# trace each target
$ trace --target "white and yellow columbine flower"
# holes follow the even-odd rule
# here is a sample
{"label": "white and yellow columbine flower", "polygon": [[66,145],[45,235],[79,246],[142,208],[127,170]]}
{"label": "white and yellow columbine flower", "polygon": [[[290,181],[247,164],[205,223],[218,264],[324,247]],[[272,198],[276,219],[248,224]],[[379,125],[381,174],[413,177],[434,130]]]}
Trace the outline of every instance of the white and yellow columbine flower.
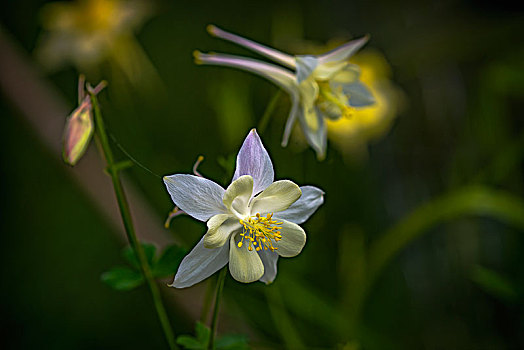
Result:
{"label": "white and yellow columbine flower", "polygon": [[164,177],[164,181],[175,205],[188,214],[198,220],[207,222],[208,231],[188,255],[183,259],[171,286],[179,288],[189,287],[205,279],[229,263],[229,272],[238,282],[249,283],[259,280],[269,284],[276,278],[278,257],[293,257],[300,253],[306,242],[306,234],[298,224],[305,222],[323,202],[323,191],[313,186],[298,186],[290,180],[274,181],[274,172],[271,160],[254,128],[246,138],[237,156],[236,168],[232,182],[226,189],[212,181],[202,177],[186,174],[177,174]]}
{"label": "white and yellow columbine flower", "polygon": [[134,33],[150,15],[150,4],[142,0],[78,0],[74,1],[61,1],[48,3],[42,8],[41,15],[44,32],[40,39],[36,49],[37,56],[42,64],[49,69],[57,69],[66,64],[71,63],[80,70],[87,70],[110,58],[116,60],[124,70],[135,62],[127,55],[137,55],[138,44],[134,38]]}
{"label": "white and yellow columbine flower", "polygon": [[360,71],[357,65],[349,63],[349,58],[368,41],[368,36],[347,43],[333,50],[321,55],[303,55],[295,56],[289,55],[220,29],[215,26],[208,26],[208,30],[211,35],[227,40],[249,49],[290,68],[288,69],[272,64],[244,57],[221,54],[205,54],[195,51],[195,59],[198,64],[203,64],[228,66],[245,70],[262,76],[270,80],[288,92],[292,101],[292,107],[284,131],[282,145],[287,146],[290,133],[297,117],[306,138],[311,147],[316,151],[319,159],[324,159],[326,150],[327,134],[325,119],[330,119],[334,120],[352,115],[354,109],[374,104],[374,98],[366,87],[359,81]]}

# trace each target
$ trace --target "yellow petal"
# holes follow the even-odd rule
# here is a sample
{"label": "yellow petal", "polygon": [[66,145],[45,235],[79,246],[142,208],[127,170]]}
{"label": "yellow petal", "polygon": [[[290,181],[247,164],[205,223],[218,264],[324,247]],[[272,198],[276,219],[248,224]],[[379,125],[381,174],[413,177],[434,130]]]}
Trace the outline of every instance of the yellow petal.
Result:
{"label": "yellow petal", "polygon": [[227,241],[231,233],[241,228],[241,224],[237,218],[228,214],[220,214],[212,217],[207,223],[208,230],[204,237],[204,247],[209,248],[215,248],[222,247]]}
{"label": "yellow petal", "polygon": [[237,215],[243,216],[247,215],[247,206],[251,197],[253,189],[253,178],[249,175],[245,175],[240,177],[236,180],[232,182],[226,190],[223,197],[223,203],[227,209],[231,211]]}
{"label": "yellow petal", "polygon": [[243,247],[238,247],[234,237],[237,235],[232,235],[230,239],[229,269],[233,278],[238,281],[244,283],[250,283],[258,280],[264,275],[264,266],[258,254],[254,249],[249,252],[247,243],[241,246]]}
{"label": "yellow petal", "polygon": [[298,185],[288,180],[280,180],[275,182],[268,187],[256,197],[252,200],[251,209],[251,214],[260,213],[276,213],[287,209],[292,204],[298,200],[302,193]]}

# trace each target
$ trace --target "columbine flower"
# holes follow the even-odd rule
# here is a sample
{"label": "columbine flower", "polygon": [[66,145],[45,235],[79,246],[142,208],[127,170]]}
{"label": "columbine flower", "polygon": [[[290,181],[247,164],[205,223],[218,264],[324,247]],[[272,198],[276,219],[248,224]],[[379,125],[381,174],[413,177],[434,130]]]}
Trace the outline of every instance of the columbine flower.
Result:
{"label": "columbine flower", "polygon": [[323,202],[323,191],[313,186],[299,187],[291,181],[285,180],[274,181],[274,172],[271,160],[254,128],[246,138],[237,156],[236,168],[232,182],[226,190],[214,182],[205,178],[186,174],[177,174],[164,177],[164,181],[175,205],[188,214],[198,220],[207,222],[208,231],[194,248],[183,260],[171,286],[182,288],[191,286],[205,279],[229,263],[230,274],[238,281],[248,283],[258,280],[269,284],[276,278],[278,257],[293,257],[300,253],[305,244],[306,234],[298,224],[305,222]]}
{"label": "columbine flower", "polygon": [[292,106],[284,132],[282,146],[286,146],[293,126],[298,116],[299,121],[307,141],[316,152],[319,159],[325,158],[327,129],[326,131],[325,118],[335,120],[352,114],[355,107],[364,107],[374,103],[374,98],[368,90],[359,80],[360,71],[358,66],[349,63],[348,59],[361,47],[367,42],[368,36],[347,43],[323,55],[306,55],[292,56],[220,29],[214,26],[208,26],[208,30],[211,35],[230,41],[258,53],[292,69],[288,70],[279,66],[252,59],[236,56],[220,54],[203,54],[199,52],[195,52],[196,63],[236,67],[263,76],[281,87],[291,95]]}
{"label": "columbine flower", "polygon": [[41,13],[43,30],[35,49],[35,55],[43,66],[51,71],[60,69],[69,64],[84,72],[95,72],[99,69],[102,62],[107,62],[118,67],[132,83],[138,86],[144,86],[147,81],[158,81],[156,70],[134,36],[134,34],[151,14],[152,7],[151,3],[144,0],[78,0],[52,2],[43,6]]}

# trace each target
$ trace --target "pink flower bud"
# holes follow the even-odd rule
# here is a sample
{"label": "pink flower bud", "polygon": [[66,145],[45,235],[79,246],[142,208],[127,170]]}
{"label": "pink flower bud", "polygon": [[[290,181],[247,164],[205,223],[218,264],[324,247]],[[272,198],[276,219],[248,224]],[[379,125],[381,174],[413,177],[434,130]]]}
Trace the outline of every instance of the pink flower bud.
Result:
{"label": "pink flower bud", "polygon": [[68,118],[66,122],[66,125],[63,137],[63,158],[66,163],[73,166],[80,160],[89,145],[94,129],[91,103],[89,97],[86,97],[77,109],[76,108]]}

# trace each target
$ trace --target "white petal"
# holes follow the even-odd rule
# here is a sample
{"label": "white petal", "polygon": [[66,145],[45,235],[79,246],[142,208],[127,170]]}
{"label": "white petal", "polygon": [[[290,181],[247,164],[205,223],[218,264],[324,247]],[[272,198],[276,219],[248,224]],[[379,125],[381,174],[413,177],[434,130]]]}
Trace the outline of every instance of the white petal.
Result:
{"label": "white petal", "polygon": [[250,283],[258,280],[264,275],[264,266],[258,254],[254,248],[251,252],[248,249],[248,244],[243,244],[241,248],[237,246],[238,239],[234,240],[236,235],[232,235],[230,239],[229,264],[229,269],[233,278],[238,281],[244,283]]}
{"label": "white petal", "polygon": [[344,94],[349,95],[349,104],[354,107],[363,107],[375,104],[375,98],[366,86],[360,81],[356,81],[356,82],[349,84],[342,85]]}
{"label": "white petal", "polygon": [[280,219],[284,219],[297,224],[300,224],[304,222],[317,210],[319,206],[323,204],[324,200],[323,196],[324,192],[318,188],[313,186],[300,186],[302,193],[301,197],[287,209],[281,212],[275,215]]}
{"label": "white petal", "polygon": [[235,180],[230,184],[225,192],[223,199],[223,203],[227,209],[234,213],[238,216],[242,217],[248,214],[248,204],[253,192],[253,178],[249,175],[243,175]]}
{"label": "white petal", "polygon": [[213,25],[209,25],[207,29],[210,34],[219,38],[229,41],[258,53],[277,62],[287,66],[291,68],[295,68],[295,62],[293,56],[283,53],[272,48],[267,47],[253,41],[231,33],[225,31]]}
{"label": "white petal", "polygon": [[225,191],[221,186],[210,180],[201,177],[185,174],[175,174],[163,178],[164,182],[171,197],[176,206],[191,216],[201,221],[206,221],[211,217],[218,214],[225,213],[226,209],[221,201]]}
{"label": "white petal", "polygon": [[[306,111],[302,107],[299,114],[299,121],[301,125],[302,130],[306,139],[308,143],[316,152],[318,160],[323,160],[325,157],[326,148],[327,144],[327,131],[325,123],[324,118],[317,108],[311,109]],[[316,129],[311,128],[312,120],[316,119]]]}
{"label": "white petal", "polygon": [[297,117],[299,113],[300,103],[300,96],[297,90],[296,92],[290,95],[292,106],[286,122],[281,145],[282,147],[286,147],[293,127],[295,123]]}
{"label": "white petal", "polygon": [[321,65],[330,62],[341,61],[345,61],[357,51],[370,39],[367,35],[359,39],[353,40],[338,47],[322,55],[318,56]]}
{"label": "white petal", "polygon": [[217,248],[223,246],[227,242],[229,237],[234,231],[239,230],[242,226],[237,218],[228,214],[218,214],[220,215],[213,216],[207,223],[208,230],[204,236],[204,246],[207,248]]}
{"label": "white petal", "polygon": [[272,162],[255,129],[252,129],[244,141],[237,156],[236,169],[232,180],[235,180],[244,175],[250,175],[253,179],[253,195],[255,195],[269,186],[274,180],[274,172]]}
{"label": "white petal", "polygon": [[313,72],[318,64],[318,60],[315,56],[307,55],[303,55],[299,56],[296,56],[296,71],[297,81],[299,84],[303,81],[310,77]]}
{"label": "white petal", "polygon": [[178,288],[184,288],[189,287],[207,278],[227,264],[229,256],[229,245],[227,244],[219,248],[210,249],[204,247],[203,238],[202,238],[189,254],[183,259],[179,267],[173,283],[170,286]]}
{"label": "white petal", "polygon": [[282,239],[278,242],[274,243],[273,245],[278,248],[276,251],[280,256],[285,257],[293,257],[299,254],[303,248],[305,244],[306,240],[306,235],[303,229],[298,225],[294,223],[284,220],[279,220],[283,222],[280,226],[282,227],[281,231]]}
{"label": "white petal", "polygon": [[258,253],[261,259],[264,266],[264,275],[259,280],[265,283],[269,284],[273,282],[277,274],[277,264],[279,255],[275,252],[270,250],[259,250]]}
{"label": "white petal", "polygon": [[262,214],[279,212],[285,210],[300,198],[301,194],[299,186],[288,180],[280,180],[275,182],[268,187],[261,193],[253,199],[250,205],[250,211],[251,215],[258,213]]}

